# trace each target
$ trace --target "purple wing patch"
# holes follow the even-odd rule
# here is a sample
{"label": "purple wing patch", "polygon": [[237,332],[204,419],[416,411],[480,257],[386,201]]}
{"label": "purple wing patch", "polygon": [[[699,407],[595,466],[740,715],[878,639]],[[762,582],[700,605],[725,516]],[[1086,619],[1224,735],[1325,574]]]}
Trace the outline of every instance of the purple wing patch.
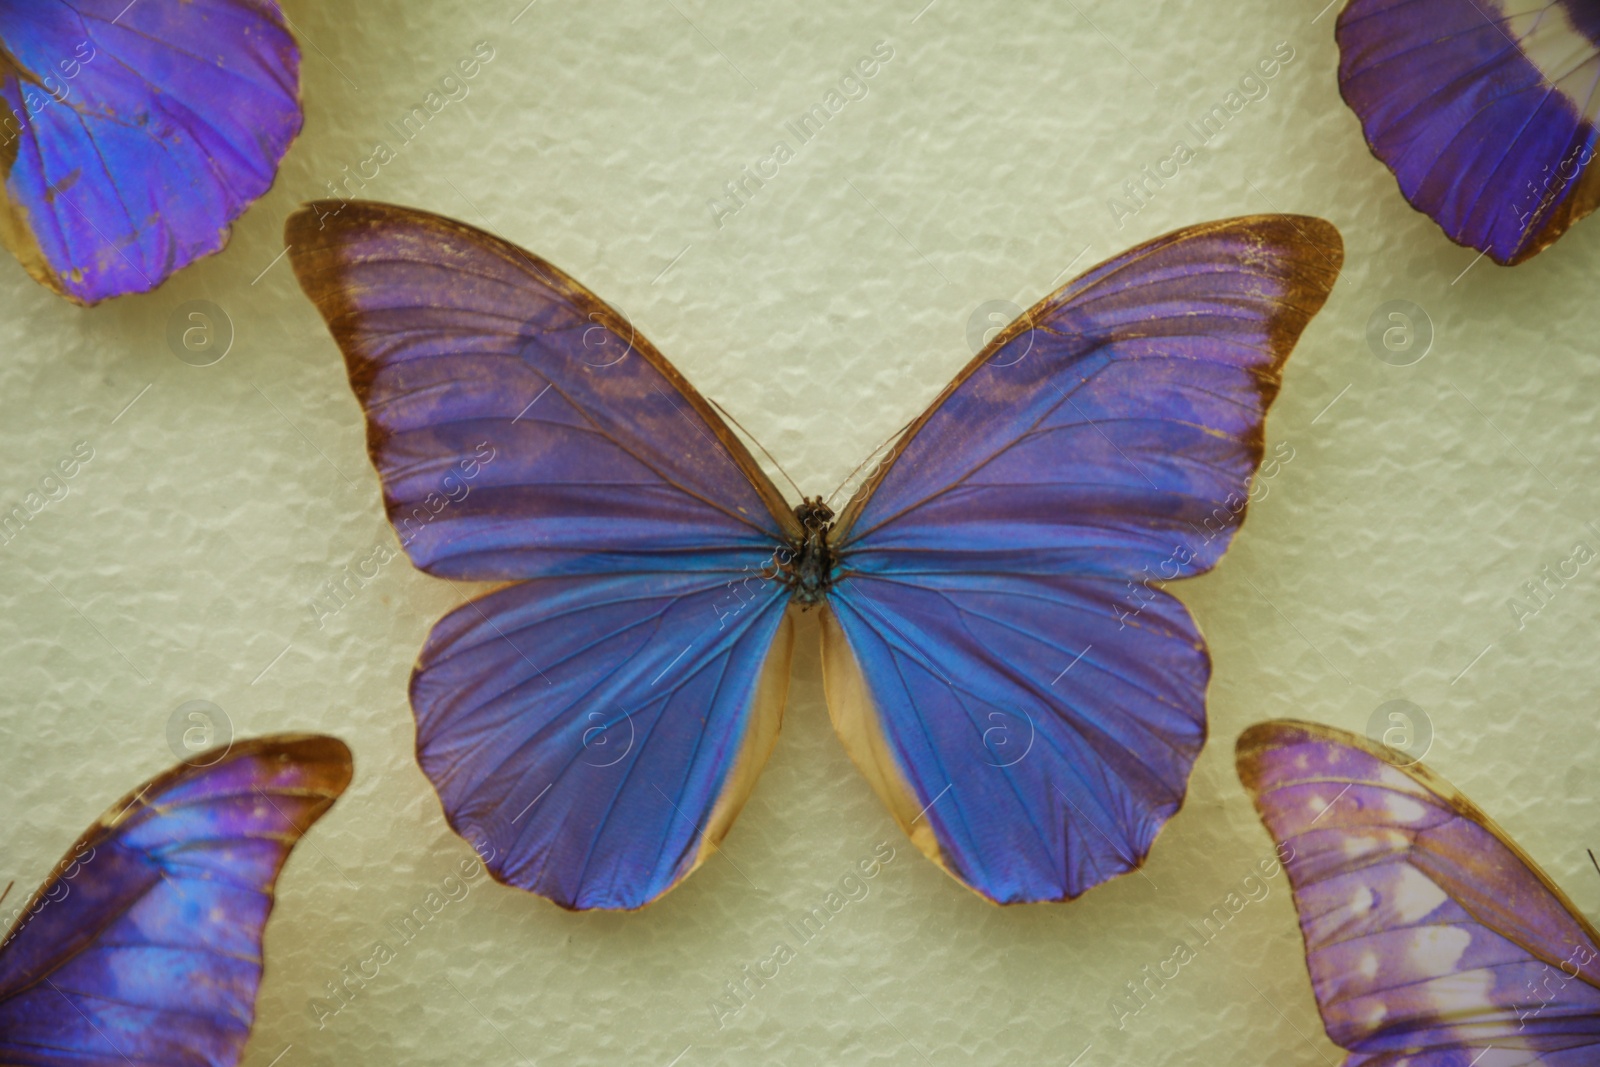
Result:
{"label": "purple wing patch", "polygon": [[1481,250],[1501,264],[1516,264],[1544,249],[1600,202],[1600,172],[1592,167],[1600,108],[1600,8],[1591,0],[1352,0],[1338,18],[1341,92],[1360,119],[1372,152],[1393,171],[1408,202],[1433,218],[1453,241]]}
{"label": "purple wing patch", "polygon": [[352,771],[349,750],[333,737],[283,735],[237,744],[224,758],[205,768],[181,766],[151,781],[108,812],[87,832],[26,907],[0,947],[0,1061],[22,1067],[123,1067],[127,1064],[222,1067],[237,1063],[250,1032],[262,969],[262,931],[272,907],[275,880],[293,845],[347,787]]}
{"label": "purple wing patch", "polygon": [[0,0],[0,237],[35,278],[81,304],[153,289],[175,271],[224,247],[231,223],[272,184],[279,162],[302,124],[298,90],[299,52],[276,0],[185,0],[181,3],[129,3],[125,0]]}
{"label": "purple wing patch", "polygon": [[[1335,282],[1343,257],[1339,233],[1322,219],[1261,215],[1194,227],[1151,241],[1090,271],[1019,319],[974,360],[902,440],[889,465],[849,503],[839,523],[840,576],[830,599],[849,652],[829,651],[829,702],[842,740],[920,848],[973,889],[1000,903],[1066,899],[1141,864],[1162,824],[1177,810],[1204,737],[1208,657],[1195,625],[1159,583],[1204,572],[1221,557],[1244,515],[1250,480],[1262,457],[1265,412],[1278,391],[1282,364]],[[1016,741],[1037,737],[1025,759],[982,758],[999,725]]]}
{"label": "purple wing patch", "polygon": [[1477,808],[1422,765],[1402,766],[1399,756],[1356,735],[1314,724],[1280,720],[1251,727],[1237,741],[1238,774],[1286,859],[1315,994],[1329,1038],[1351,1053],[1345,1064],[1429,1067],[1579,1067],[1600,1059],[1600,937],[1549,879]]}
{"label": "purple wing patch", "polygon": [[555,573],[687,568],[736,572],[770,554],[794,522],[789,510],[706,405],[627,321],[554,267],[497,238],[439,216],[380,203],[314,204],[292,215],[285,229],[294,270],[346,354],[351,383],[367,414],[369,449],[383,484],[389,517],[415,565],[433,575],[474,580],[514,580]]}
{"label": "purple wing patch", "polygon": [[1095,267],[1020,317],[966,368],[901,440],[896,454],[844,509],[835,540],[856,571],[971,571],[999,564],[1008,573],[1081,573],[1151,582],[1202,574],[1220,559],[1243,517],[1251,478],[1262,458],[1264,414],[1279,390],[1283,362],[1334,284],[1343,261],[1342,240],[1332,224],[1310,217],[1267,215],[1208,223],[1167,234]]}

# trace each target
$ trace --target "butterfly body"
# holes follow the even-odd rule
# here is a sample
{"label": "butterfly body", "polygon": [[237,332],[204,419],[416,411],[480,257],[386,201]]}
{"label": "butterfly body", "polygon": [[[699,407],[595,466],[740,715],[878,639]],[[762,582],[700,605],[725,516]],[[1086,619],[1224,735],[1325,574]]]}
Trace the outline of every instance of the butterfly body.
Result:
{"label": "butterfly body", "polygon": [[450,219],[390,205],[353,202],[306,206],[285,227],[293,269],[343,350],[391,520],[418,567],[444,577],[509,583],[445,616],[424,645],[410,687],[419,761],[457,832],[492,849],[491,874],[570,908],[637,908],[660,896],[711,856],[745,801],[776,738],[787,694],[795,610],[818,609],[828,713],[849,755],[917,846],[960,882],[996,903],[1064,900],[1138,866],[1180,802],[1204,737],[1209,655],[1185,607],[1153,581],[1199,574],[1217,562],[1242,517],[1250,478],[1262,455],[1262,421],[1292,344],[1331,289],[1343,255],[1337,231],[1319,219],[1266,215],[1187,228],[1115,257],[1050,296],[992,342],[901,437],[838,514],[816,497],[791,506],[716,411],[628,321],[563,271],[510,243]]}
{"label": "butterfly body", "polygon": [[824,603],[837,577],[839,558],[829,543],[834,521],[834,512],[820,499],[807,500],[794,508],[795,518],[804,531],[803,537],[775,555],[779,579],[792,588],[792,601],[804,609]]}

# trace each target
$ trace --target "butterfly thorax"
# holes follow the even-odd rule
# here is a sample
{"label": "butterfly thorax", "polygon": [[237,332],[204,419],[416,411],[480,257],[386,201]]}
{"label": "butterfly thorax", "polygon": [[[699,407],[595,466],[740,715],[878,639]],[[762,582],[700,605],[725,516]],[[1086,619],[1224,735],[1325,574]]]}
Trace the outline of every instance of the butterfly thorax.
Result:
{"label": "butterfly thorax", "polygon": [[827,540],[833,525],[834,513],[820,498],[806,500],[793,510],[803,530],[802,538],[779,549],[774,558],[777,569],[776,578],[792,588],[792,600],[804,608],[824,602],[832,583],[837,557]]}

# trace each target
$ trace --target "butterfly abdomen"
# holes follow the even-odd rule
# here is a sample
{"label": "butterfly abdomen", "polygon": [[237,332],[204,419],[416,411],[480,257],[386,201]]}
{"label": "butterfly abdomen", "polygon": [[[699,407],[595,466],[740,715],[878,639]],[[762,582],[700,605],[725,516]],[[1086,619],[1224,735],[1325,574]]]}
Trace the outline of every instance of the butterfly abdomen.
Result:
{"label": "butterfly abdomen", "polygon": [[827,539],[833,524],[834,512],[819,498],[807,500],[795,508],[795,514],[805,532],[802,539],[779,550],[774,559],[778,571],[776,578],[792,587],[792,600],[806,608],[823,602],[832,584],[837,558]]}

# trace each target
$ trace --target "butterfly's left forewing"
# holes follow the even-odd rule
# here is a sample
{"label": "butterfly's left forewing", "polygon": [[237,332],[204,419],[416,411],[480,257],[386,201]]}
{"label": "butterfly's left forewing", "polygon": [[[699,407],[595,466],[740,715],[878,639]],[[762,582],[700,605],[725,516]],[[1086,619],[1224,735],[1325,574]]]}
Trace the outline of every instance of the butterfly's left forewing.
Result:
{"label": "butterfly's left forewing", "polygon": [[1237,759],[1240,777],[1273,837],[1280,842],[1300,919],[1312,983],[1329,1038],[1351,1053],[1346,1064],[1422,1067],[1576,1067],[1600,1060],[1600,937],[1542,872],[1475,806],[1422,766],[1401,766],[1398,755],[1361,737],[1314,724],[1284,721],[1258,724],[1239,737]]}
{"label": "butterfly's left forewing", "polygon": [[292,847],[347,787],[352,772],[349,750],[333,737],[285,735],[242,742],[212,766],[179,768],[154,780],[112,809],[78,843],[26,906],[0,946],[0,1062],[31,1067],[115,1067],[132,1063],[161,1067],[223,1067],[237,1062],[250,1031],[261,973],[262,930],[272,907],[275,880]]}
{"label": "butterfly's left forewing", "polygon": [[1210,662],[1193,620],[1160,583],[1207,570],[1220,558],[1244,514],[1250,479],[1262,457],[1264,417],[1289,351],[1334,284],[1343,255],[1337,230],[1319,219],[1261,215],[1189,228],[1117,256],[1048,298],[992,341],[911,429],[841,515],[837,542],[842,562],[824,625],[824,663],[830,710],[847,749],[919,847],[971,888],[1000,903],[1067,899],[1141,863],[1161,826],[1177,810],[1205,734],[1204,697]]}

